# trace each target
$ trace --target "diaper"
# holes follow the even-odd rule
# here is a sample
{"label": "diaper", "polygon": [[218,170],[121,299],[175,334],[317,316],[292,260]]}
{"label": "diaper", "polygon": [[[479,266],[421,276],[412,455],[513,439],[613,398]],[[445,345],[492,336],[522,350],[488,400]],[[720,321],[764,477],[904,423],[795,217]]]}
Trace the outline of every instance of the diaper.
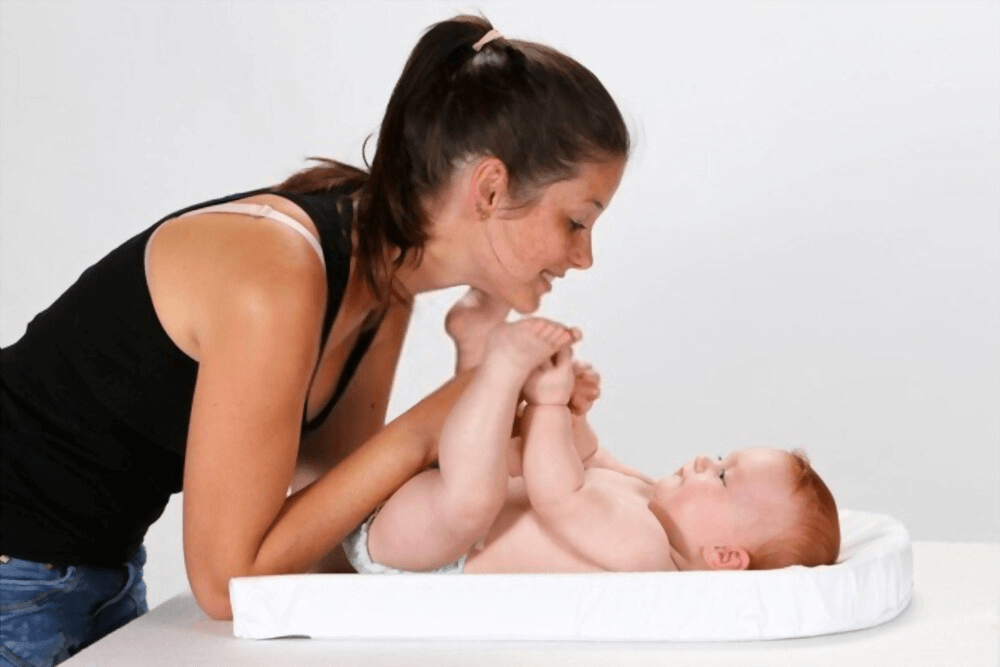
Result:
{"label": "diaper", "polygon": [[368,537],[371,524],[381,508],[380,506],[342,542],[343,549],[352,566],[359,574],[422,574],[426,573],[445,574],[459,574],[463,572],[467,556],[463,556],[456,561],[433,570],[425,571],[408,571],[392,568],[373,561],[368,548]]}

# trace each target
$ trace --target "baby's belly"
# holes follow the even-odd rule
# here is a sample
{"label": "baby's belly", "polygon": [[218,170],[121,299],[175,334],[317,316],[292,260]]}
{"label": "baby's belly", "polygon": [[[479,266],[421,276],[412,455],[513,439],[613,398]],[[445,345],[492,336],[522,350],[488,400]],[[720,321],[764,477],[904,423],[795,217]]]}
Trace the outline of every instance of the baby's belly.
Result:
{"label": "baby's belly", "polygon": [[570,572],[590,572],[603,570],[556,541],[541,523],[525,498],[514,492],[486,537],[481,549],[474,548],[470,553],[464,569],[465,573],[519,573]]}

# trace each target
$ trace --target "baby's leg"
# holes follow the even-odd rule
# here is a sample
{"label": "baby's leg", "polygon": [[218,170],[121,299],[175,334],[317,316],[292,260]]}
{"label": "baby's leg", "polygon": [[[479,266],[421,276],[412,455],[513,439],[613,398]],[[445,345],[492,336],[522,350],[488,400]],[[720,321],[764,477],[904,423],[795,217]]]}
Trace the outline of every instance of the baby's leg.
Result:
{"label": "baby's leg", "polygon": [[445,320],[446,331],[456,344],[456,374],[480,365],[485,355],[488,335],[505,323],[510,307],[506,303],[475,288],[471,288],[449,311]]}
{"label": "baby's leg", "polygon": [[533,369],[573,339],[573,334],[559,324],[539,319],[529,319],[502,326],[489,335],[484,359],[475,372],[475,376],[450,412],[443,426],[439,446],[439,468],[426,471],[410,480],[391,497],[370,526],[368,547],[373,560],[388,566],[405,570],[430,570],[451,562],[468,552],[492,525],[506,498],[508,474],[506,452],[516,405],[523,383]]}

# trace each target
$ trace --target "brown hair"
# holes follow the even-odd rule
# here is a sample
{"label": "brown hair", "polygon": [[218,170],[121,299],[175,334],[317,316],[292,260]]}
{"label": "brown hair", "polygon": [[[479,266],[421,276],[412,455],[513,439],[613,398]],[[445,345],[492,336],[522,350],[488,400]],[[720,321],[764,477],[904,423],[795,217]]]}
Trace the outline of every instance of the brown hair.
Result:
{"label": "brown hair", "polygon": [[[421,200],[439,193],[459,164],[471,158],[493,156],[505,163],[511,197],[527,201],[546,185],[574,177],[581,162],[628,157],[630,136],[620,112],[607,90],[591,72],[570,57],[542,45],[501,37],[487,42],[478,52],[472,46],[494,27],[483,17],[463,15],[431,26],[415,46],[391,95],[378,136],[376,151],[367,171],[329,159],[315,157],[321,164],[300,171],[277,187],[280,192],[315,192],[341,185],[352,186],[356,200],[357,261],[362,277],[380,300],[389,301],[391,275],[412,255],[418,260],[428,237],[428,219]],[[396,247],[401,253],[390,263],[389,252]]]}
{"label": "brown hair", "polygon": [[804,452],[797,449],[790,453],[792,472],[792,502],[796,504],[796,519],[788,529],[751,551],[749,569],[774,569],[795,565],[813,566],[822,565],[832,565],[838,557],[840,548],[840,528],[838,511],[832,493],[812,467]]}

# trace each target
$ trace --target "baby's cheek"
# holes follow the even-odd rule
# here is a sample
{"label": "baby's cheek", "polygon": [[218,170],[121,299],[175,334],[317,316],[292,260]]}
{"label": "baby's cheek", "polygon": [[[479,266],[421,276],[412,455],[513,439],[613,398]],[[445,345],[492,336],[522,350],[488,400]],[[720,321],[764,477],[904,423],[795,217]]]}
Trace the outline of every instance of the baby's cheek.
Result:
{"label": "baby's cheek", "polygon": [[669,492],[666,508],[679,524],[695,527],[711,519],[706,504],[693,490],[690,479],[687,483],[682,483]]}

